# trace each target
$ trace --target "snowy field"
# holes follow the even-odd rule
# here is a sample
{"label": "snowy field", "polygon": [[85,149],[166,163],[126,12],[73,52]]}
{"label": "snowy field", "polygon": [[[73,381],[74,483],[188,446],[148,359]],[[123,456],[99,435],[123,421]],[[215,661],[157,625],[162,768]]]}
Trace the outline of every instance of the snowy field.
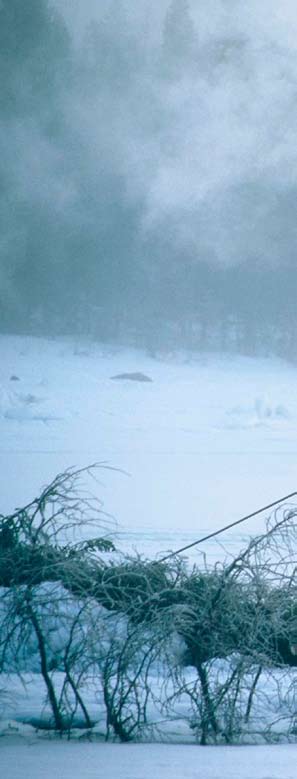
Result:
{"label": "snowy field", "polygon": [[130,745],[75,743],[39,743],[33,742],[24,744],[6,741],[0,748],[2,777],[6,779],[63,779],[129,779],[196,779],[296,779],[296,746],[245,747],[203,747],[179,745]]}
{"label": "snowy field", "polygon": [[[42,486],[67,467],[82,466],[103,461],[126,472],[100,471],[92,488],[118,523],[119,545],[149,555],[185,544],[297,488],[297,368],[279,360],[209,355],[168,354],[154,360],[142,352],[67,340],[52,340],[2,336],[0,340],[0,455],[1,511],[5,513],[33,498]],[[258,532],[263,525],[259,518],[246,524],[243,531],[231,531],[223,537],[225,551],[231,554],[242,541],[242,535]],[[151,378],[153,382],[114,381],[109,377],[128,371],[141,371]],[[213,559],[223,552],[213,543],[206,548]]]}
{"label": "snowy field", "polygon": [[[71,466],[82,467],[95,462],[103,462],[121,470],[98,470],[98,480],[91,482],[93,491],[104,503],[104,509],[116,518],[116,544],[125,551],[135,549],[148,556],[179,547],[297,488],[297,368],[279,360],[210,355],[168,354],[152,358],[143,352],[62,339],[52,340],[2,336],[0,340],[0,461],[1,513],[7,513],[31,500],[56,474]],[[67,779],[89,779],[108,776],[115,779],[147,779],[151,777],[189,779],[292,779],[296,776],[296,747],[289,745],[246,747],[201,747],[181,744],[129,745],[51,741],[36,736],[32,730],[15,731],[3,729],[0,741],[0,775],[8,779],[52,779],[53,775]],[[235,552],[248,535],[263,530],[263,520],[257,519],[246,523],[243,531],[230,531],[221,537],[221,544],[209,541],[203,548],[211,561]],[[115,374],[137,371],[146,374],[152,381],[111,380]],[[200,560],[195,549],[190,556],[191,561]]]}

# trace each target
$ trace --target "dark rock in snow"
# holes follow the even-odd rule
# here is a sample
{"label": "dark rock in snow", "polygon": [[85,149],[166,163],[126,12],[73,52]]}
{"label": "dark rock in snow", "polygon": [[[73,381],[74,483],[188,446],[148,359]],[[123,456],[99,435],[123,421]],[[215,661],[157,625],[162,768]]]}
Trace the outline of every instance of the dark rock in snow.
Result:
{"label": "dark rock in snow", "polygon": [[124,373],[116,375],[111,377],[112,380],[128,380],[140,382],[152,382],[152,379],[146,375],[140,372],[127,372],[129,373]]}
{"label": "dark rock in snow", "polygon": [[20,378],[16,375],[12,374],[14,375],[11,375],[10,380],[11,381],[20,381]]}

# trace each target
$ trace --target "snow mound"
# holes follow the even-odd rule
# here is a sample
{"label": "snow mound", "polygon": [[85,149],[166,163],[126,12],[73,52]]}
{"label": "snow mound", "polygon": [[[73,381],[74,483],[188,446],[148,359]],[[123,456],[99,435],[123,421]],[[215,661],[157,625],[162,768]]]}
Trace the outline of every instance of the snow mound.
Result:
{"label": "snow mound", "polygon": [[126,373],[122,373],[112,376],[111,377],[112,380],[127,380],[139,382],[152,382],[151,378],[145,374],[141,372],[124,372]]}
{"label": "snow mound", "polygon": [[287,408],[281,404],[274,404],[270,402],[264,397],[256,397],[252,406],[237,406],[226,412],[229,420],[227,427],[238,429],[258,427],[261,426],[270,426],[271,424],[280,423],[290,420],[290,414]]}
{"label": "snow mound", "polygon": [[0,418],[19,421],[21,422],[29,420],[46,422],[61,419],[61,416],[55,413],[50,409],[45,406],[41,409],[38,408],[39,405],[45,403],[43,399],[36,396],[30,392],[26,394],[21,394],[11,391],[7,391],[3,385],[0,385]]}
{"label": "snow mound", "polygon": [[16,401],[16,397],[15,393],[8,391],[0,384],[0,417],[5,417],[8,412],[14,407]]}

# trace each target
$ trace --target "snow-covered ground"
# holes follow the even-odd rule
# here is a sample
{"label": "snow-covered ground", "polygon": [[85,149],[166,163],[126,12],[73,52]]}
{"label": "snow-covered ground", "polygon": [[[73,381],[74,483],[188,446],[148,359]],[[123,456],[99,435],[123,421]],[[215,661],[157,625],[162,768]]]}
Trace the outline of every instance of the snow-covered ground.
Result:
{"label": "snow-covered ground", "polygon": [[[104,508],[117,519],[118,546],[151,555],[183,545],[297,488],[297,368],[275,359],[253,359],[236,356],[179,354],[153,359],[143,352],[63,339],[52,340],[1,336],[0,341],[0,512],[6,513],[32,499],[57,473],[71,466],[81,467],[96,462],[104,462],[122,471],[98,471],[98,481],[92,481],[92,490],[104,503]],[[52,779],[53,775],[67,779],[89,779],[108,776],[115,779],[150,779],[152,775],[165,779],[174,776],[180,779],[292,779],[296,774],[296,748],[292,745],[225,747],[200,747],[189,744],[122,745],[84,742],[79,738],[70,743],[42,738],[29,726],[17,724],[8,727],[2,722],[0,745],[1,775],[7,779]],[[246,536],[262,529],[264,521],[257,518],[238,531],[230,531],[223,536],[223,549],[213,542],[203,547],[211,560],[236,550]],[[7,713],[12,718],[22,710],[28,718],[39,715],[37,698],[29,684],[28,694],[12,681]],[[141,371],[151,378],[152,382],[116,381],[111,379],[116,373]],[[194,549],[190,559],[198,559]]]}
{"label": "snow-covered ground", "polygon": [[51,742],[38,743],[33,739],[23,744],[12,736],[0,743],[1,775],[7,779],[63,779],[107,779],[152,779],[239,779],[296,779],[296,747],[292,745],[282,746],[242,747],[203,747],[184,745],[157,744],[148,746],[139,744],[130,745]]}
{"label": "snow-covered ground", "polygon": [[[104,508],[117,518],[120,545],[149,555],[182,545],[297,488],[297,368],[277,359],[260,359],[226,355],[194,354],[167,355],[155,360],[143,352],[63,339],[49,340],[25,337],[1,336],[0,341],[0,462],[1,512],[5,513],[29,500],[60,471],[70,466],[84,466],[94,462],[103,461],[126,472],[100,471],[92,488],[104,502]],[[225,550],[231,554],[242,541],[242,534],[253,534],[263,528],[260,518],[248,522],[240,532],[230,531],[223,538]],[[151,378],[153,382],[116,381],[111,379],[115,374],[139,370]],[[212,558],[222,553],[214,543],[206,545]]]}

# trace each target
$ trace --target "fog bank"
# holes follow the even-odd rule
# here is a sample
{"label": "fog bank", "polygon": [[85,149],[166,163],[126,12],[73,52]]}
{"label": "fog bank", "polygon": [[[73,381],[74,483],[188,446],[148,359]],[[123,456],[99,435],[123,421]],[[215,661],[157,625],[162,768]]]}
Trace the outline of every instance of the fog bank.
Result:
{"label": "fog bank", "polygon": [[3,330],[43,332],[80,332],[100,339],[142,342],[152,348],[176,345],[257,352],[273,351],[295,358],[296,220],[295,216],[297,103],[295,98],[297,71],[297,11],[293,2],[250,2],[246,4],[215,0],[199,4],[185,0],[162,0],[157,4],[119,0],[28,0],[24,6],[16,0],[2,0],[0,8],[1,122],[1,209],[0,310]]}

